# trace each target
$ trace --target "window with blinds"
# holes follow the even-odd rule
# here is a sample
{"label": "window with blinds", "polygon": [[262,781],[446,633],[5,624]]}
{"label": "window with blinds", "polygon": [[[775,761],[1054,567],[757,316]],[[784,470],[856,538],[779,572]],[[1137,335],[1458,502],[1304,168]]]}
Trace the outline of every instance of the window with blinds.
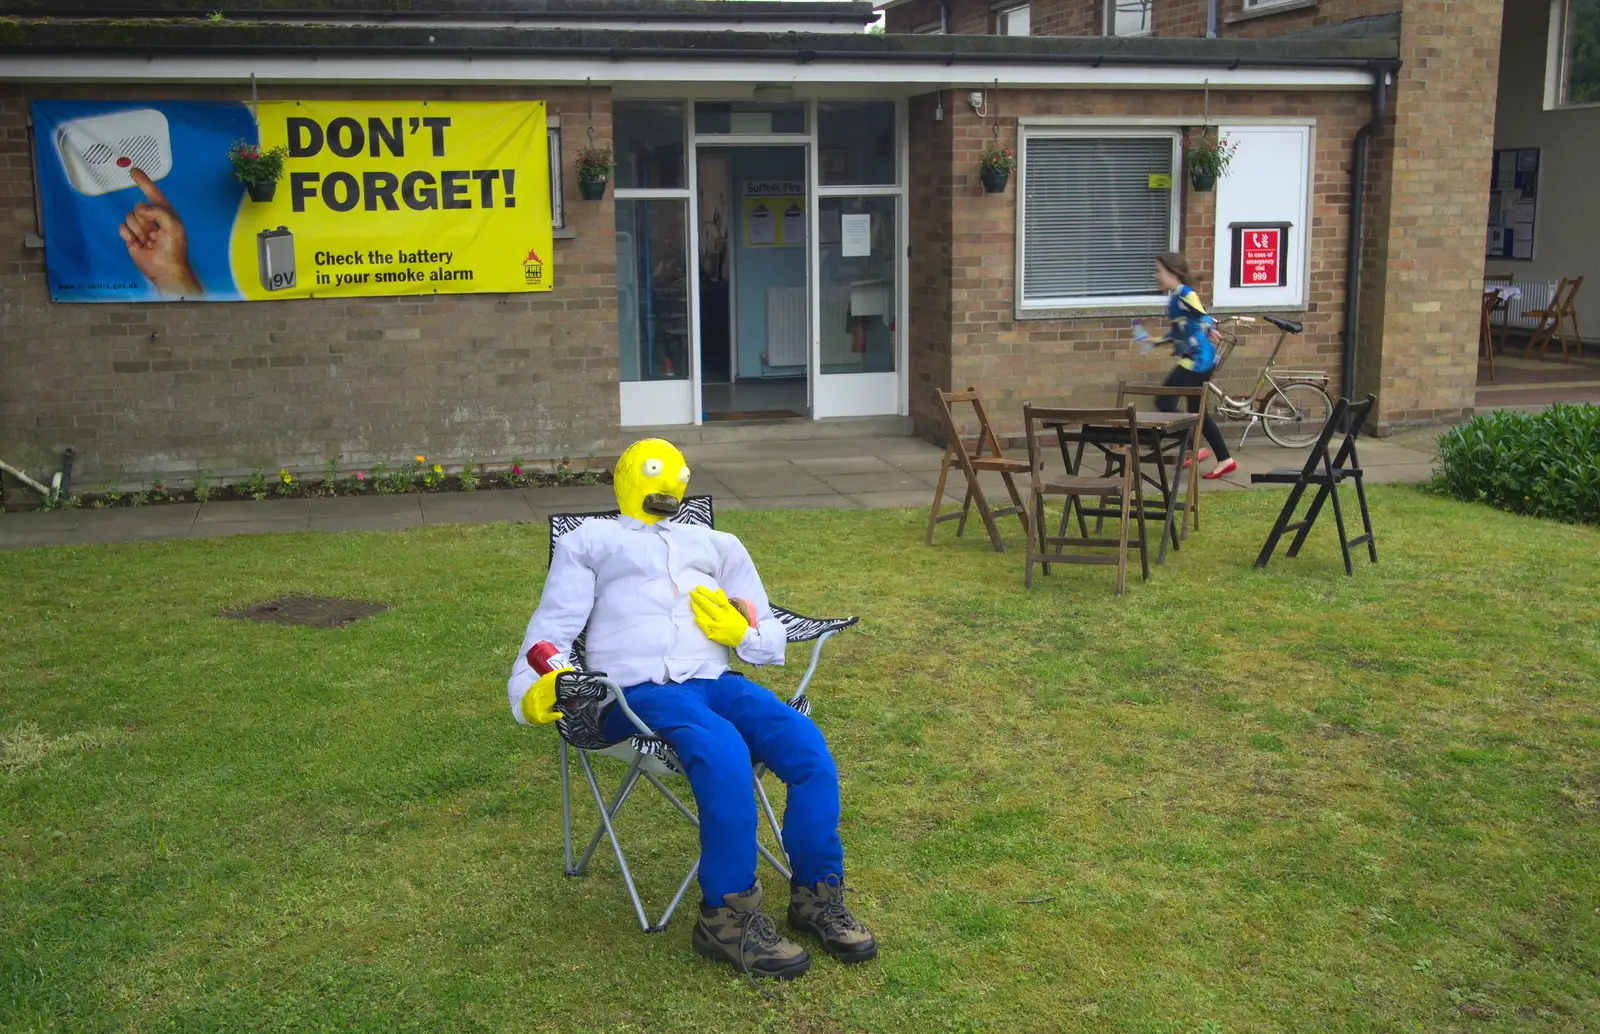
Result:
{"label": "window with blinds", "polygon": [[1155,255],[1176,248],[1175,189],[1178,170],[1178,134],[1092,135],[1034,132],[1025,134],[1022,185],[1022,223],[1021,271],[1023,307],[1079,307],[1146,299],[1159,294],[1151,275]]}

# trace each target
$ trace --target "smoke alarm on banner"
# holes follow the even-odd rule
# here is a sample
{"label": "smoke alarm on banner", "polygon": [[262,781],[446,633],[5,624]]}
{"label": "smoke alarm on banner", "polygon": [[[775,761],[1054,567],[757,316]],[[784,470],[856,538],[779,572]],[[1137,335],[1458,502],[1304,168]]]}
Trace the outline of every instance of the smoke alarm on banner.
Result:
{"label": "smoke alarm on banner", "polygon": [[54,301],[215,301],[374,295],[544,291],[552,287],[549,152],[544,105],[537,102],[263,102],[255,109],[236,102],[165,102],[41,101],[33,103],[49,288]]}

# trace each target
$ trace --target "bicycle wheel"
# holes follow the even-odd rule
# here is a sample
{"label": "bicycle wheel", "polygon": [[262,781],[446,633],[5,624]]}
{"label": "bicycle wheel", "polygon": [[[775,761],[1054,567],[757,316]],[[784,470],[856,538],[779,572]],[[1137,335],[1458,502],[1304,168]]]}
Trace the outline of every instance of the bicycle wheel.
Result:
{"label": "bicycle wheel", "polygon": [[1307,382],[1297,382],[1283,385],[1270,395],[1263,406],[1261,417],[1265,433],[1279,446],[1287,448],[1303,448],[1314,442],[1331,413],[1333,403],[1325,391],[1317,385]]}

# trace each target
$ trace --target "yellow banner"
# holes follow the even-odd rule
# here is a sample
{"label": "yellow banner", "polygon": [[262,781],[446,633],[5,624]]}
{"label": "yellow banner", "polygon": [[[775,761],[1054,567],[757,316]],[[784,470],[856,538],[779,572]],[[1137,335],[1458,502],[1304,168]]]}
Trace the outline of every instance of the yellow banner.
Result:
{"label": "yellow banner", "polygon": [[243,200],[229,245],[234,280],[245,299],[545,291],[551,288],[552,225],[545,104],[539,102],[265,102],[258,106],[261,151],[283,146],[289,151],[285,174],[270,201]]}

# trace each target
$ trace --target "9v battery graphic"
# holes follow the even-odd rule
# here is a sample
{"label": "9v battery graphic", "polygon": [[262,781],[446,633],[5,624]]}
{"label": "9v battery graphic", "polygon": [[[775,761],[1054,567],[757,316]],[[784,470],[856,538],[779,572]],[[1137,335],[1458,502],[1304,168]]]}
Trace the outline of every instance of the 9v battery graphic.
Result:
{"label": "9v battery graphic", "polygon": [[257,234],[259,279],[263,289],[269,291],[283,290],[294,287],[296,282],[296,272],[293,235],[286,227],[280,226],[275,230],[263,230]]}

